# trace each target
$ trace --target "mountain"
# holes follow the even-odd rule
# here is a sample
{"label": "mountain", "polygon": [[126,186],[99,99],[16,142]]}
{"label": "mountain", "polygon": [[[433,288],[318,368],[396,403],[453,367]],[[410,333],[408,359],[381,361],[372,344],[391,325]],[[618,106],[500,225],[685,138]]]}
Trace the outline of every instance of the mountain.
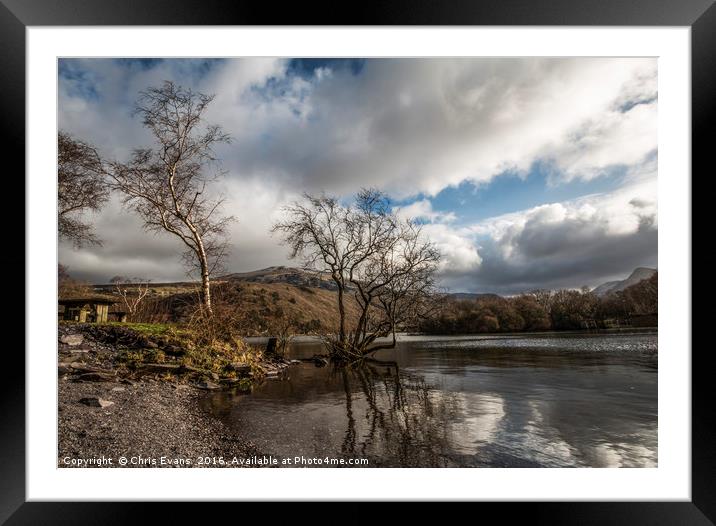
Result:
{"label": "mountain", "polygon": [[[247,282],[271,284],[288,284],[300,287],[307,287],[331,290],[337,290],[336,286],[328,273],[301,269],[301,268],[282,266],[273,266],[262,269],[248,272],[234,273],[219,277],[216,281],[239,282]],[[490,299],[499,298],[498,294],[486,293],[449,293],[448,296],[453,299],[464,300]],[[347,289],[352,289],[352,285],[348,285]]]}
{"label": "mountain", "polygon": [[233,273],[217,278],[217,281],[225,281],[232,282],[239,281],[272,284],[279,283],[285,283],[301,287],[306,287],[319,288],[329,290],[336,290],[336,286],[328,274],[315,271],[311,271],[293,267],[279,266],[273,266],[262,269],[248,272]]}
{"label": "mountain", "polygon": [[648,279],[656,273],[657,269],[642,267],[637,267],[626,279],[619,281],[612,281],[604,283],[594,288],[592,292],[598,296],[603,296],[623,290],[630,286],[638,283],[643,280]]}
{"label": "mountain", "polygon": [[593,293],[598,296],[603,296],[609,293],[613,288],[623,282],[618,280],[616,281],[611,281],[601,284],[593,289],[592,290]]}

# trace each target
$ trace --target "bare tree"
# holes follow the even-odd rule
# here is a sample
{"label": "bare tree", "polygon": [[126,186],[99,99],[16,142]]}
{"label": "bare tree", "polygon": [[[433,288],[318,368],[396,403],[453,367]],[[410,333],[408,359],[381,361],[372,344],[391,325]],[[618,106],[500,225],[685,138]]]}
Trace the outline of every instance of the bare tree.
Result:
{"label": "bare tree", "polygon": [[58,231],[60,237],[70,241],[78,248],[85,245],[101,245],[101,241],[96,237],[91,225],[82,219],[83,214],[89,211],[99,211],[108,198],[109,190],[105,180],[100,157],[94,147],[60,130],[58,137]]}
{"label": "bare tree", "polygon": [[[401,221],[391,210],[386,196],[377,190],[367,189],[359,193],[354,204],[343,206],[333,197],[305,195],[306,203],[295,203],[285,209],[287,219],[274,224],[273,231],[281,233],[284,241],[290,248],[292,258],[303,256],[305,268],[327,272],[337,287],[337,307],[339,314],[338,334],[329,340],[331,355],[338,360],[357,359],[380,349],[395,347],[396,331],[413,323],[429,309],[434,288],[434,274],[441,256],[433,244],[423,239],[420,225],[410,220]],[[345,302],[351,293],[359,307],[360,316],[354,326],[347,327]],[[391,336],[390,342],[380,342],[379,338]]]}
{"label": "bare tree", "polygon": [[224,198],[208,196],[208,186],[223,173],[216,169],[214,148],[217,144],[230,142],[230,138],[217,125],[204,125],[203,120],[204,112],[214,97],[186,89],[167,81],[160,87],[151,87],[141,93],[134,110],[155,138],[155,148],[136,149],[127,163],[113,162],[109,169],[113,187],[124,193],[124,204],[134,210],[143,219],[146,230],[155,232],[166,231],[178,237],[185,246],[184,260],[191,268],[199,271],[201,282],[200,296],[202,307],[208,314],[212,314],[210,280],[227,253],[226,229],[234,217],[222,215],[220,211]]}
{"label": "bare tree", "polygon": [[130,278],[122,276],[115,276],[110,281],[114,286],[115,293],[121,297],[128,314],[131,321],[135,321],[136,314],[140,305],[149,292],[149,280],[145,280],[140,278]]}
{"label": "bare tree", "polygon": [[91,295],[93,292],[91,285],[87,282],[75,279],[70,275],[68,267],[60,263],[58,265],[58,298],[74,298]]}

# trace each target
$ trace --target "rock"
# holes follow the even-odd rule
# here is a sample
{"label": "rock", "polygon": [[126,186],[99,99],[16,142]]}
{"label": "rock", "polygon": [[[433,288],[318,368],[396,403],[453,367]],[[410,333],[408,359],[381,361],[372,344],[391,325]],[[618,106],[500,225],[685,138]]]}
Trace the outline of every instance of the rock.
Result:
{"label": "rock", "polygon": [[313,363],[314,363],[316,367],[325,367],[329,363],[327,359],[319,356],[314,356],[313,359]]}
{"label": "rock", "polygon": [[198,373],[202,373],[206,372],[202,369],[201,369],[184,364],[180,364],[178,370],[179,372],[184,373],[189,372]]}
{"label": "rock", "polygon": [[80,334],[68,334],[60,337],[59,340],[62,343],[71,346],[76,346],[82,344],[83,340],[83,336]]}
{"label": "rock", "polygon": [[81,382],[112,382],[116,381],[116,376],[113,374],[105,372],[89,372],[87,373],[81,374],[74,380]]}
{"label": "rock", "polygon": [[117,386],[111,389],[111,391],[116,392],[124,392],[126,388]]}
{"label": "rock", "polygon": [[158,344],[153,341],[149,340],[148,339],[145,343],[145,347],[151,349],[156,349],[160,346]]}
{"label": "rock", "polygon": [[148,372],[178,372],[181,366],[177,364],[169,364],[151,363],[146,364],[142,364],[137,367],[140,369],[145,370]]}
{"label": "rock", "polygon": [[235,362],[230,365],[230,369],[237,373],[238,375],[243,376],[248,376],[251,371],[251,367],[250,365],[238,362]]}
{"label": "rock", "polygon": [[195,385],[197,388],[205,390],[217,390],[222,388],[218,385],[210,381],[203,381],[196,384]]}
{"label": "rock", "polygon": [[219,376],[216,372],[211,372],[210,374],[212,379],[215,381],[219,381],[220,377]]}
{"label": "rock", "polygon": [[114,405],[114,402],[96,397],[90,397],[86,398],[82,398],[79,402],[92,407],[96,407],[105,408]]}
{"label": "rock", "polygon": [[301,364],[301,361],[299,360],[293,359],[289,361],[289,364],[294,365]]}
{"label": "rock", "polygon": [[181,347],[174,345],[167,345],[163,350],[164,353],[173,356],[182,356],[186,354],[186,350]]}
{"label": "rock", "polygon": [[74,372],[78,374],[87,373],[103,372],[102,370],[96,367],[90,366],[85,364],[81,362],[74,361],[70,363],[63,362],[63,365],[68,365],[74,369]]}
{"label": "rock", "polygon": [[74,373],[75,372],[73,368],[67,364],[61,363],[58,366],[58,375],[60,376]]}

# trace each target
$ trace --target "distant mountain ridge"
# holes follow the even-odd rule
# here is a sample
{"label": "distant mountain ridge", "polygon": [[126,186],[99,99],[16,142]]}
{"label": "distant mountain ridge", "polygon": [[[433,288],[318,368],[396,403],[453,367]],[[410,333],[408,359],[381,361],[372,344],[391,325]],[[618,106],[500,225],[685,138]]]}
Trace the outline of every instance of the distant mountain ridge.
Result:
{"label": "distant mountain ridge", "polygon": [[604,296],[618,292],[638,283],[643,280],[651,278],[657,271],[656,269],[645,267],[637,267],[626,279],[621,280],[606,282],[592,289],[593,293],[598,296]]}
{"label": "distant mountain ridge", "polygon": [[253,271],[233,273],[217,278],[218,281],[243,281],[259,283],[285,283],[298,286],[319,288],[329,290],[336,290],[336,286],[328,274],[316,271],[305,270],[300,268],[283,266],[273,266]]}
{"label": "distant mountain ridge", "polygon": [[[328,273],[303,269],[295,267],[279,266],[271,266],[266,268],[253,271],[233,273],[217,278],[217,281],[241,281],[259,283],[284,283],[300,287],[309,287],[330,290],[338,289]],[[452,298],[462,300],[493,299],[501,297],[492,293],[478,293],[456,292],[447,294]]]}
{"label": "distant mountain ridge", "polygon": [[[300,287],[316,288],[332,291],[338,290],[329,273],[281,265],[245,272],[236,272],[217,277],[214,283],[229,282],[247,282],[269,284],[285,284]],[[645,267],[637,267],[626,279],[606,282],[592,289],[593,293],[600,297],[620,291],[643,280],[647,279],[656,273],[656,269]],[[489,293],[450,292],[446,295],[455,300],[476,300],[501,298],[499,294]],[[166,288],[176,289],[167,293],[180,292],[197,285],[193,282],[177,282],[175,283],[152,283],[151,288],[160,291]],[[96,291],[110,291],[114,289],[114,285],[110,284],[93,285]],[[160,295],[164,295],[168,292],[164,292]]]}

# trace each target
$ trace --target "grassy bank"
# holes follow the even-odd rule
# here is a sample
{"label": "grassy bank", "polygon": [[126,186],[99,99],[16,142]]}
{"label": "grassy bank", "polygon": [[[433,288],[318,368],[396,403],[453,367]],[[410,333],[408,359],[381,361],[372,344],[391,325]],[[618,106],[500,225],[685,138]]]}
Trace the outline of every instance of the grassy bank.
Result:
{"label": "grassy bank", "polygon": [[113,367],[118,373],[133,376],[140,374],[153,374],[160,379],[171,380],[188,377],[197,380],[247,383],[252,379],[260,379],[274,367],[279,358],[265,355],[263,349],[247,345],[241,338],[234,338],[227,334],[223,334],[203,325],[194,326],[163,323],[115,323],[85,324],[61,321],[61,329],[65,332],[75,332],[96,343],[113,349]]}

